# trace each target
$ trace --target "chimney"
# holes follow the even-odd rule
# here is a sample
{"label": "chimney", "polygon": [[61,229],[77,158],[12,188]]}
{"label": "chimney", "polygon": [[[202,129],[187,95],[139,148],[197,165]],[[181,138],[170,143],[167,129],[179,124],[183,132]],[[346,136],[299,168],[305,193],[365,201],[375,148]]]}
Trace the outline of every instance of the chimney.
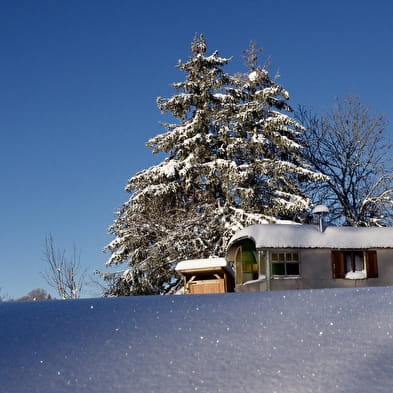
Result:
{"label": "chimney", "polygon": [[325,228],[324,229],[324,224],[323,215],[329,213],[329,210],[327,206],[323,205],[316,205],[312,212],[313,215],[318,216],[319,222],[319,228],[320,232],[324,232]]}

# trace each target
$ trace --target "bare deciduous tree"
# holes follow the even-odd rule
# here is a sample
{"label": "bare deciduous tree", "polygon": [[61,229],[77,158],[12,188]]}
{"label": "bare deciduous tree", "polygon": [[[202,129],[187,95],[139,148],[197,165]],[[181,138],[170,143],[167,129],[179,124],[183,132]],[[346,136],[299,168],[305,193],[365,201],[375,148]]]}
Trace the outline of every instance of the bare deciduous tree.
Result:
{"label": "bare deciduous tree", "polygon": [[45,239],[43,258],[47,265],[47,270],[42,274],[47,283],[56,290],[59,296],[63,299],[74,299],[79,298],[83,287],[85,283],[86,270],[83,270],[80,263],[80,252],[74,247],[71,257],[67,258],[65,250],[56,249],[55,246],[53,237],[50,233]]}
{"label": "bare deciduous tree", "polygon": [[330,211],[330,219],[331,223],[355,226],[380,226],[390,224],[392,220],[393,177],[389,160],[391,153],[391,143],[387,142],[386,125],[383,115],[371,113],[368,107],[363,104],[355,97],[347,97],[343,100],[336,99],[334,109],[330,112],[319,116],[303,107],[298,110],[297,117],[306,129],[302,137],[302,143],[304,147],[304,156],[313,169],[329,177],[329,181],[318,184],[310,184],[308,191],[314,202],[318,204],[322,203],[328,206]]}
{"label": "bare deciduous tree", "polygon": [[31,291],[26,295],[15,300],[20,301],[33,301],[46,300],[50,300],[51,298],[50,294],[49,294],[43,289],[39,288],[31,290]]}

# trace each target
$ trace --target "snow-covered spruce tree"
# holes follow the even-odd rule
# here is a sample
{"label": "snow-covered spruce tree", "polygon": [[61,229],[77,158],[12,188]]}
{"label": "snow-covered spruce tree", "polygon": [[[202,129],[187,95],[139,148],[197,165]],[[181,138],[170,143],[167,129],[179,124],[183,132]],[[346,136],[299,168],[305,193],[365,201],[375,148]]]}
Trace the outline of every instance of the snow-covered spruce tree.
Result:
{"label": "snow-covered spruce tree", "polygon": [[153,148],[154,153],[163,152],[169,156],[161,163],[138,173],[130,179],[126,190],[131,193],[131,199],[121,207],[114,223],[109,231],[117,237],[107,248],[113,253],[106,265],[111,266],[123,263],[128,263],[128,268],[114,275],[110,273],[103,276],[111,283],[108,293],[115,295],[164,293],[175,282],[174,265],[179,259],[198,257],[206,257],[214,252],[210,245],[221,242],[220,233],[213,233],[211,218],[217,220],[212,211],[219,201],[220,195],[220,181],[215,181],[217,191],[212,193],[211,189],[215,186],[210,182],[207,163],[212,160],[211,156],[217,148],[214,119],[222,103],[213,95],[229,82],[229,77],[221,70],[229,59],[219,58],[217,51],[210,56],[206,56],[206,43],[202,36],[195,38],[191,46],[192,57],[185,63],[179,61],[178,67],[186,73],[186,81],[172,85],[178,93],[169,99],[158,98],[158,105],[162,112],[169,112],[180,121],[177,125],[165,124],[167,132],[148,141],[147,146]]}
{"label": "snow-covered spruce tree", "polygon": [[262,214],[270,221],[274,221],[286,219],[300,222],[302,214],[310,208],[310,199],[305,196],[301,186],[305,183],[314,183],[323,180],[324,176],[309,169],[301,158],[300,152],[302,148],[299,142],[299,138],[304,129],[299,123],[287,114],[293,111],[288,104],[289,94],[284,88],[271,79],[265,67],[258,66],[257,52],[261,51],[255,48],[255,44],[251,42],[244,58],[248,67],[248,73],[237,76],[237,87],[228,90],[236,99],[236,104],[232,114],[232,132],[235,137],[228,148],[235,153],[237,166],[233,174],[232,182],[235,200],[241,202],[239,208],[250,213]]}
{"label": "snow-covered spruce tree", "polygon": [[[166,132],[151,139],[147,144],[156,153],[165,153],[168,157],[159,164],[138,173],[130,179],[126,190],[131,193],[130,199],[119,210],[115,221],[108,231],[116,237],[107,247],[112,254],[106,266],[127,263],[127,268],[115,273],[105,273],[104,278],[111,284],[107,294],[117,295],[166,293],[178,280],[173,270],[178,260],[223,255],[227,241],[235,231],[246,225],[261,222],[275,222],[283,218],[296,220],[299,214],[308,207],[309,201],[300,193],[299,180],[310,180],[316,175],[298,165],[296,152],[300,147],[295,141],[301,128],[299,124],[280,111],[289,109],[285,102],[288,98],[287,92],[270,79],[267,71],[257,66],[255,58],[247,75],[232,77],[222,70],[229,60],[219,57],[217,51],[207,57],[204,36],[195,36],[191,46],[191,56],[187,62],[179,61],[178,66],[186,75],[184,82],[172,84],[177,93],[169,99],[158,98],[158,106],[163,113],[170,113],[179,120],[177,124],[165,124]],[[256,51],[250,50],[250,59]]]}

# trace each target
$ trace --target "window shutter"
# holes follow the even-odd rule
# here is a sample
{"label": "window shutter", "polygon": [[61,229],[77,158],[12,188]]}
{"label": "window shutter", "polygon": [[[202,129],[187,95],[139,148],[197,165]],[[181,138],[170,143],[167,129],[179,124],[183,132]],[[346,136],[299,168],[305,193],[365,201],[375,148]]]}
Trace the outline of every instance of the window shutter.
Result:
{"label": "window shutter", "polygon": [[365,253],[367,277],[370,278],[374,278],[378,277],[377,255],[377,252],[374,250],[370,250],[372,251],[366,251]]}
{"label": "window shutter", "polygon": [[333,251],[331,252],[332,270],[332,274],[333,278],[345,278],[344,256],[343,252],[339,251]]}

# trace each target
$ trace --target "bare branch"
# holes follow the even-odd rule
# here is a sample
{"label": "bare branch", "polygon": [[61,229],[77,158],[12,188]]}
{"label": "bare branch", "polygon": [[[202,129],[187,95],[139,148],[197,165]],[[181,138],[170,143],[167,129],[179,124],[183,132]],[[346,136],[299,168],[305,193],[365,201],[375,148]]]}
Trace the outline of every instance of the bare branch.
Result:
{"label": "bare branch", "polygon": [[303,155],[312,168],[329,177],[328,181],[317,186],[311,184],[307,190],[312,197],[315,203],[323,203],[329,206],[331,214],[331,221],[335,223],[355,226],[386,225],[391,221],[392,205],[389,196],[393,195],[393,184],[389,161],[392,144],[387,141],[385,130],[386,123],[382,115],[374,114],[355,97],[348,97],[343,100],[336,99],[334,108],[331,112],[318,116],[302,107],[297,112],[297,117],[306,128],[302,141],[304,148]]}
{"label": "bare branch", "polygon": [[47,265],[47,270],[42,274],[47,283],[56,290],[61,299],[74,299],[79,298],[83,287],[85,283],[86,270],[82,270],[80,262],[80,251],[78,251],[74,245],[72,256],[70,258],[66,258],[66,250],[55,249],[54,240],[52,234],[49,234],[45,239],[43,254],[43,259]]}

